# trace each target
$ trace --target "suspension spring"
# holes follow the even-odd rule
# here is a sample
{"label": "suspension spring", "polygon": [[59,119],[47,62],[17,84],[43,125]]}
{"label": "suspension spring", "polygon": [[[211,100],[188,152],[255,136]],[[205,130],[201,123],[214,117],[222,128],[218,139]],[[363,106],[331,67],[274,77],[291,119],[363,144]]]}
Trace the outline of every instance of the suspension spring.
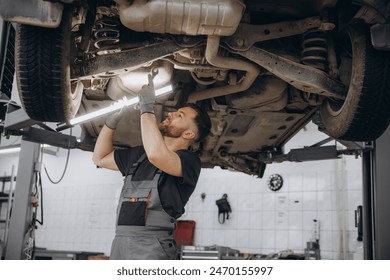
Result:
{"label": "suspension spring", "polygon": [[98,55],[104,54],[111,53],[120,51],[119,45],[118,47],[117,44],[120,40],[120,29],[119,31],[120,22],[118,18],[114,16],[103,16],[102,18],[96,21],[94,28],[93,35],[95,39],[94,42],[94,47],[98,50],[96,51]]}
{"label": "suspension spring", "polygon": [[312,29],[303,34],[302,53],[302,60],[301,58],[303,64],[312,66],[318,69],[326,71],[327,67],[327,58],[328,54],[327,43],[327,35],[324,30],[316,29]]}

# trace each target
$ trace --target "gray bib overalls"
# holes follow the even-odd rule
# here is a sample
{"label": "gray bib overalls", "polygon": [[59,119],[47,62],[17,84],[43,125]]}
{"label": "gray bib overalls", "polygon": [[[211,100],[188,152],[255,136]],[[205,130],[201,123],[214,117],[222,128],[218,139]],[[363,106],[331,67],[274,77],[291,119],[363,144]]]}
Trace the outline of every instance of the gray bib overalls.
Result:
{"label": "gray bib overalls", "polygon": [[173,231],[175,227],[176,220],[164,211],[160,199],[158,192],[158,181],[161,175],[161,170],[157,171],[152,180],[138,181],[132,181],[133,176],[139,165],[146,157],[145,153],[132,167],[128,176],[126,176],[120,197],[117,211],[116,228],[116,232],[111,249],[110,259],[151,259],[155,260],[168,259],[175,259],[176,255],[176,247],[173,238]]}

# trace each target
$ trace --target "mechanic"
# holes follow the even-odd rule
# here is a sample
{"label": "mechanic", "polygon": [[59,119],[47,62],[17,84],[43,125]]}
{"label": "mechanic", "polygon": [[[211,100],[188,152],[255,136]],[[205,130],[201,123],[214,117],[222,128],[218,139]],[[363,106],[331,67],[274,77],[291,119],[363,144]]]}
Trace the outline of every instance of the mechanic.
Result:
{"label": "mechanic", "polygon": [[120,196],[116,220],[116,232],[111,249],[110,259],[176,259],[176,246],[173,237],[173,233],[177,219],[184,213],[184,207],[195,188],[201,169],[201,163],[198,155],[188,149],[191,144],[201,141],[209,132],[211,126],[210,117],[195,104],[188,104],[177,111],[169,113],[167,118],[158,125],[154,110],[155,95],[152,77],[149,74],[149,84],[144,86],[138,94],[141,117],[141,133],[143,146],[114,150],[112,138],[122,113],[116,113],[108,117],[98,137],[93,154],[93,161],[97,166],[113,170],[119,170],[125,178],[123,188]]}

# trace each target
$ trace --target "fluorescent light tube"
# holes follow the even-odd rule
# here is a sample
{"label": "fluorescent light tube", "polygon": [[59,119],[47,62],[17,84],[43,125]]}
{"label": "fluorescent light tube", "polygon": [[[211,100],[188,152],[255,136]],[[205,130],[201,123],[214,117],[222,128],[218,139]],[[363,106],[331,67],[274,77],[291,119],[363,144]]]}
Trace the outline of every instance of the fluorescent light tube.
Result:
{"label": "fluorescent light tube", "polygon": [[[125,96],[123,99],[118,101],[114,103],[108,107],[77,117],[70,120],[69,122],[71,125],[75,125],[83,123],[99,117],[101,117],[120,110],[121,108],[137,104],[139,101],[139,97],[135,97],[128,100]],[[168,85],[168,86],[155,90],[155,96],[157,97],[169,93],[173,90],[171,85]]]}
{"label": "fluorescent light tube", "polygon": [[18,147],[14,147],[10,148],[4,148],[0,149],[0,154],[16,153],[21,151],[19,150],[22,148]]}
{"label": "fluorescent light tube", "polygon": [[[10,147],[5,146],[0,148],[0,154],[6,154],[13,153],[17,153],[21,151],[21,147],[19,146],[8,146]],[[46,144],[42,144],[43,148],[46,148],[51,147],[53,146]]]}

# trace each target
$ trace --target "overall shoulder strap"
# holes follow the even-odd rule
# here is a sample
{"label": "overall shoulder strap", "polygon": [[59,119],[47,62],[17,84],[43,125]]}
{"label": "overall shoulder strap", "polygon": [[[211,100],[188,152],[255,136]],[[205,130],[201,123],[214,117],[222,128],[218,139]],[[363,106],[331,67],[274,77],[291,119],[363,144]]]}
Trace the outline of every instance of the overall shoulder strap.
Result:
{"label": "overall shoulder strap", "polygon": [[130,171],[128,175],[134,175],[134,174],[139,166],[141,162],[143,162],[144,161],[146,157],[146,153],[143,153],[140,157],[136,162],[132,164]]}

